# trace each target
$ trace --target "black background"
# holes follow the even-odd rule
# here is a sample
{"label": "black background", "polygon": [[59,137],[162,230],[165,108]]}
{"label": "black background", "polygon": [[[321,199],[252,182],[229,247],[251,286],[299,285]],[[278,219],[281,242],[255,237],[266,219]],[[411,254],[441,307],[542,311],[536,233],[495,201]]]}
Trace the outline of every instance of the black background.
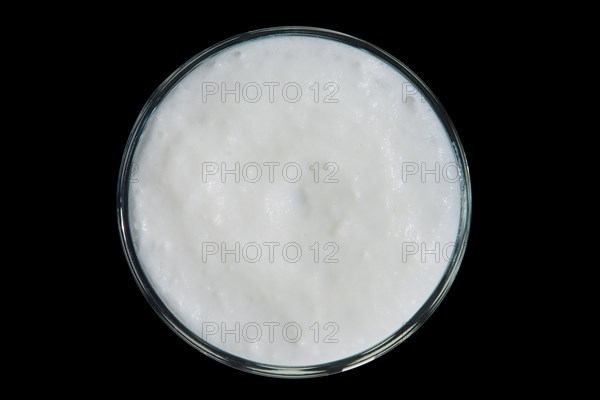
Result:
{"label": "black background", "polygon": [[[467,391],[473,382],[499,388],[506,353],[505,328],[511,319],[506,310],[505,294],[500,291],[498,266],[504,261],[496,256],[501,245],[493,228],[501,218],[492,200],[498,197],[497,182],[492,179],[495,156],[490,149],[498,144],[494,112],[495,97],[505,84],[495,73],[506,57],[506,43],[489,21],[436,22],[425,25],[423,21],[408,17],[387,23],[370,20],[368,24],[349,18],[292,18],[288,16],[275,18],[199,18],[197,24],[184,23],[166,28],[158,22],[111,21],[86,27],[82,24],[72,33],[85,35],[86,46],[71,45],[86,71],[93,70],[93,76],[76,72],[74,111],[91,129],[82,142],[90,157],[80,169],[86,173],[86,201],[94,207],[95,226],[93,239],[86,241],[81,261],[87,267],[81,277],[87,283],[78,295],[85,311],[79,323],[85,333],[70,334],[67,345],[78,358],[73,368],[78,378],[91,381],[101,387],[124,383],[135,386],[205,388],[220,378],[226,381],[222,394],[233,388],[251,391],[269,387],[283,396],[286,390],[309,389],[307,393],[330,386],[335,388],[365,386],[379,393],[385,386],[399,394],[413,389],[425,395],[440,388],[456,386]],[[120,161],[132,126],[148,97],[175,69],[200,51],[231,36],[250,30],[283,25],[315,26],[340,31],[368,41],[397,57],[425,82],[445,106],[457,129],[467,155],[473,187],[473,219],[466,255],[452,288],[434,315],[410,338],[388,354],[354,370],[327,377],[296,381],[261,377],[238,371],[210,359],[183,342],[156,315],[137,288],[122,251],[117,227],[115,198]]]}

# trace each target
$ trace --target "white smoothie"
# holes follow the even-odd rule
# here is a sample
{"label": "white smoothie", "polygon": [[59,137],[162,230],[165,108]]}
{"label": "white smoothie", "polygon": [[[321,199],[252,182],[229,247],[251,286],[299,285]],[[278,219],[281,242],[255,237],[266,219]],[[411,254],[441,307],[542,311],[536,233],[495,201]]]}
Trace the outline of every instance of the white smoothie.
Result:
{"label": "white smoothie", "polygon": [[461,203],[461,186],[456,173],[457,158],[444,127],[431,107],[400,72],[365,51],[328,39],[297,36],[274,36],[246,42],[226,49],[197,66],[165,98],[152,115],[134,155],[136,167],[129,194],[132,234],[143,270],[163,302],[186,327],[211,344],[234,355],[257,362],[286,366],[306,366],[338,360],[364,351],[395,333],[423,306],[442,279],[458,232]]}

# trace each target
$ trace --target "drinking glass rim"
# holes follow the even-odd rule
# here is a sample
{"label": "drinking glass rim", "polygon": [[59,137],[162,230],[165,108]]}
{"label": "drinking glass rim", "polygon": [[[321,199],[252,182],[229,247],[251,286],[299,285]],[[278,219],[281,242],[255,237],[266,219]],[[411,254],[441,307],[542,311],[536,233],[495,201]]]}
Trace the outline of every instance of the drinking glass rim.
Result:
{"label": "drinking glass rim", "polygon": [[[471,218],[471,186],[468,166],[464,150],[453,123],[439,100],[420,78],[405,65],[389,53],[365,41],[346,34],[321,28],[298,26],[282,26],[251,31],[228,38],[204,50],[187,61],[168,77],[152,94],[142,109],[133,127],[127,142],[121,163],[118,180],[117,195],[117,217],[122,246],[131,271],[138,286],[146,299],[157,314],[172,330],[189,344],[204,354],[226,365],[244,371],[264,376],[294,378],[325,376],[349,370],[376,359],[394,348],[405,340],[421,326],[437,308],[447,293],[458,271],[464,255],[469,234]],[[303,366],[285,366],[262,363],[236,356],[208,343],[190,330],[168,309],[149,281],[138,258],[130,230],[129,217],[129,187],[133,164],[133,158],[136,148],[149,120],[162,101],[179,82],[198,66],[209,58],[234,45],[270,36],[306,36],[332,40],[363,50],[385,62],[397,70],[416,87],[427,100],[442,123],[451,142],[458,164],[461,176],[461,209],[458,233],[453,252],[443,276],[435,289],[417,313],[412,316],[410,320],[391,335],[364,351],[345,358],[325,363]]]}

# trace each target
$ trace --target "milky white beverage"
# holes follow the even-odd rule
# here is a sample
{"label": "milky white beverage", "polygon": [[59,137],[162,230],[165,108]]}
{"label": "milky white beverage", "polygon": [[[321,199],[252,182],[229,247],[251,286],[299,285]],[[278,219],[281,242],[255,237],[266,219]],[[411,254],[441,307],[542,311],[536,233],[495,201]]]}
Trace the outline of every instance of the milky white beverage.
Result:
{"label": "milky white beverage", "polygon": [[423,306],[430,307],[454,254],[461,221],[465,172],[442,121],[415,85],[390,65],[366,51],[327,38],[295,35],[276,35],[250,40],[228,47],[200,63],[172,88],[148,119],[133,157],[128,197],[128,224],[141,270],[162,303],[187,330],[216,349],[253,362],[292,367],[327,363],[360,354],[404,328]]}

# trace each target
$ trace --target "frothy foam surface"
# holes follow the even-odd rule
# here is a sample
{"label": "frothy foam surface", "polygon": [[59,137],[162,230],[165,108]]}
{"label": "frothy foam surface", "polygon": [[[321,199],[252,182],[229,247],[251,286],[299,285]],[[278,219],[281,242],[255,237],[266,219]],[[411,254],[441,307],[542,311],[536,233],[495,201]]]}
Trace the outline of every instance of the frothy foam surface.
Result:
{"label": "frothy foam surface", "polygon": [[[264,363],[292,366],[310,365],[334,361],[364,351],[394,333],[422,307],[440,281],[448,265],[444,252],[456,240],[460,213],[460,184],[452,181],[449,165],[457,161],[447,134],[436,114],[400,72],[367,52],[327,39],[295,36],[275,36],[247,42],[229,48],[200,64],[168,94],[149,120],[134,157],[138,167],[129,194],[132,233],[144,272],[167,307],[192,331],[215,346],[240,357]],[[239,184],[234,172],[222,176],[222,167],[233,171],[239,162]],[[423,175],[422,168],[441,171]],[[302,252],[300,259],[292,263],[298,249]],[[256,163],[263,175],[254,183],[258,169]],[[259,248],[263,255],[253,263]]]}

